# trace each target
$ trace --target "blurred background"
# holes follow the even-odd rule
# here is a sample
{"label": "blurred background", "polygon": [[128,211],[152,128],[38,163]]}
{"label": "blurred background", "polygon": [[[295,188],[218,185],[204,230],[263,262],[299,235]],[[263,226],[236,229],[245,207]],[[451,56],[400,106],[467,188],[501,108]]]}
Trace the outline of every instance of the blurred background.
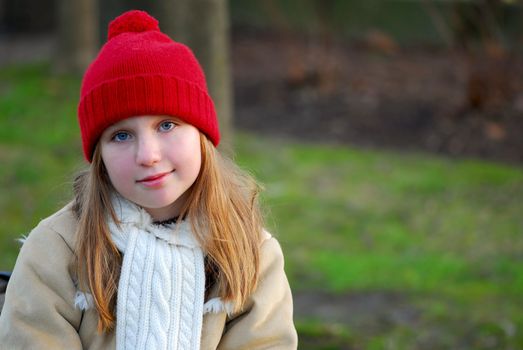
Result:
{"label": "blurred background", "polygon": [[267,214],[267,226],[281,242],[286,258],[286,269],[295,297],[295,319],[300,338],[300,349],[523,349],[523,4],[515,0],[141,0],[0,0],[0,270],[12,271],[20,246],[16,239],[29,233],[33,226],[70,200],[72,177],[85,166],[82,156],[76,110],[82,73],[105,41],[108,21],[128,9],[144,9],[160,20],[160,27],[174,39],[189,44],[204,67],[210,89],[217,106],[224,137],[224,151],[231,153],[240,165],[254,174],[265,187],[262,198]]}

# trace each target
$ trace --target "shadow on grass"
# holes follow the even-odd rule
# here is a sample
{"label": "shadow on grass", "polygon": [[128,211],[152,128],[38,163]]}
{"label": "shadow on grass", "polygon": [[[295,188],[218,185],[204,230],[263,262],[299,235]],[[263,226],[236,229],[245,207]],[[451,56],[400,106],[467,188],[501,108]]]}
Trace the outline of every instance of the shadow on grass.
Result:
{"label": "shadow on grass", "polygon": [[469,305],[458,305],[453,301],[439,296],[429,297],[386,291],[373,291],[339,294],[333,294],[322,291],[305,291],[294,294],[295,318],[300,340],[300,349],[421,349],[426,350],[459,349],[520,349],[523,344],[523,340],[515,323],[506,318],[494,318],[478,319],[477,315],[468,312]]}

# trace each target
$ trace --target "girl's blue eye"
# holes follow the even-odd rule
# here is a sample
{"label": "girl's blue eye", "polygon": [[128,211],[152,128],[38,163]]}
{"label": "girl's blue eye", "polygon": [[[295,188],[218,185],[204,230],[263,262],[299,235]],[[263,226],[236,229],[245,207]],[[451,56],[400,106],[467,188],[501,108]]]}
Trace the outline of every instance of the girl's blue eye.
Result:
{"label": "girl's blue eye", "polygon": [[127,141],[130,137],[130,135],[128,132],[124,132],[120,131],[122,132],[118,132],[113,136],[113,140],[119,142]]}
{"label": "girl's blue eye", "polygon": [[172,130],[175,126],[175,123],[170,121],[166,121],[161,123],[159,128],[160,130],[160,131],[164,132]]}

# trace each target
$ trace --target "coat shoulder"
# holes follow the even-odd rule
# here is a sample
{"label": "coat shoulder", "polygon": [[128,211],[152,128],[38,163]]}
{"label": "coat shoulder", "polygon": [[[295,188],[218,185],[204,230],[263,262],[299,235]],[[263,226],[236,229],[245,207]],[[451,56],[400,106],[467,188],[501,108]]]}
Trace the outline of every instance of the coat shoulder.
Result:
{"label": "coat shoulder", "polygon": [[58,235],[65,243],[70,250],[74,252],[76,232],[78,221],[72,209],[72,203],[69,203],[53,214],[41,221],[33,230],[30,235],[31,236],[35,235],[48,234],[52,232]]}

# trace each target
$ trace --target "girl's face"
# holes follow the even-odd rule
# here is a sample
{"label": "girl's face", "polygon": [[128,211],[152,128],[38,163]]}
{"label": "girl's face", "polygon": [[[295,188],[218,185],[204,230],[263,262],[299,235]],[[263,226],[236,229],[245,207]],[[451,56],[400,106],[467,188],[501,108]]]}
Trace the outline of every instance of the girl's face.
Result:
{"label": "girl's face", "polygon": [[113,187],[125,198],[144,208],[154,219],[159,221],[169,219],[178,215],[189,195],[189,189],[195,181],[199,173],[201,165],[200,133],[195,127],[176,118],[168,116],[140,116],[125,119],[107,128],[100,137],[101,155]]}

